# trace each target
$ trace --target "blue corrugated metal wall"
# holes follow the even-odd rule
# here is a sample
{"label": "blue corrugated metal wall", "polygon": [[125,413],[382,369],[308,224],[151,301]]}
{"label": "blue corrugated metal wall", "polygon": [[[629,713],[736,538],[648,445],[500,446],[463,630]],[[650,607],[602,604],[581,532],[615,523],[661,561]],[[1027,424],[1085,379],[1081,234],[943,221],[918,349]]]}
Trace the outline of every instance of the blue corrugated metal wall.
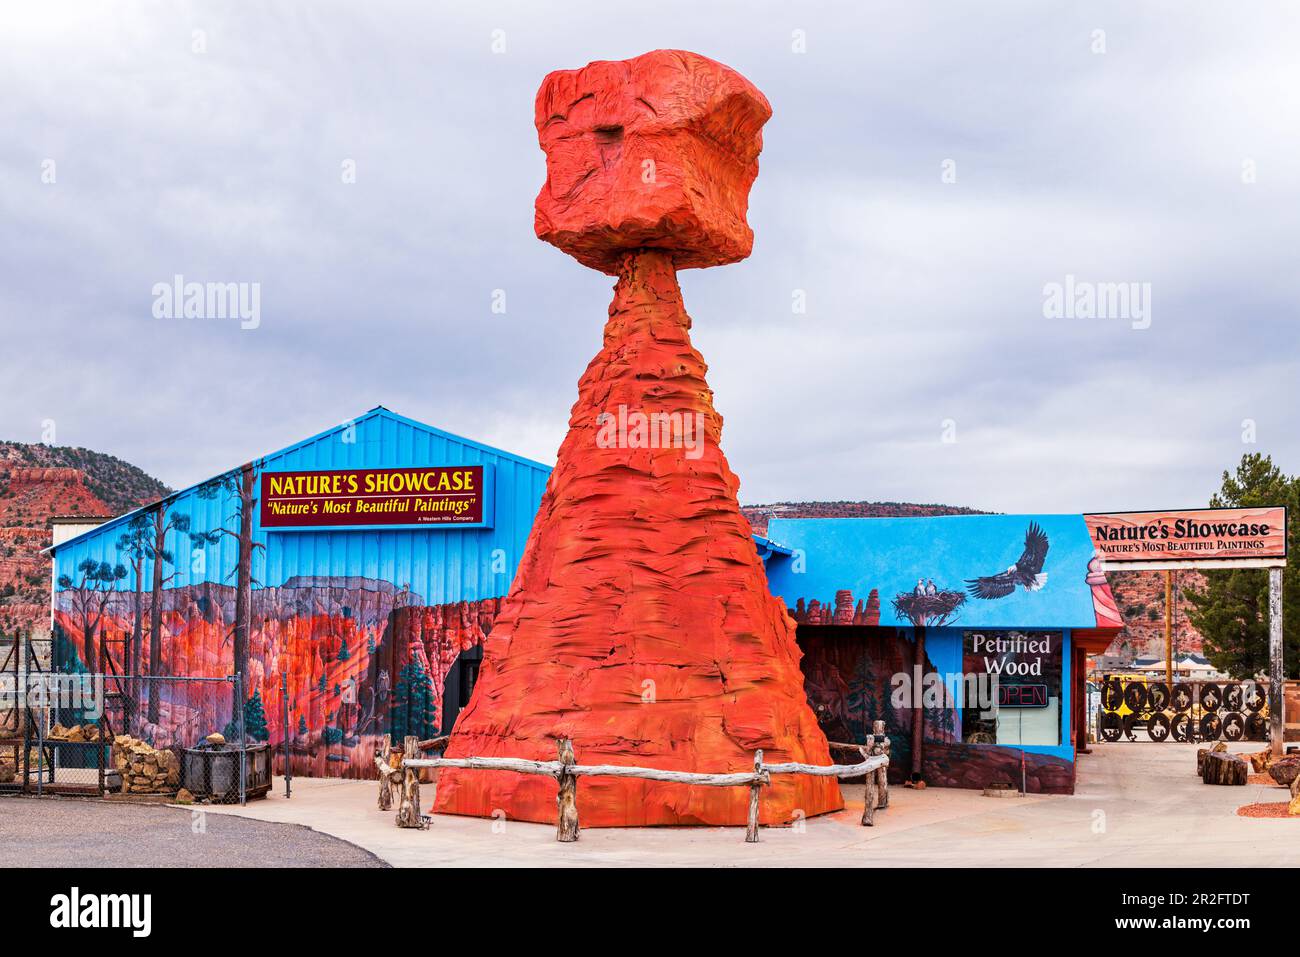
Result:
{"label": "blue corrugated metal wall", "polygon": [[[355,576],[389,581],[399,588],[406,586],[427,605],[504,596],[518,565],[550,471],[547,466],[449,434],[378,407],[357,419],[256,461],[259,471],[481,464],[494,465],[495,501],[494,527],[485,530],[433,527],[426,529],[322,532],[262,531],[255,521],[253,539],[266,547],[255,552],[253,567],[254,588],[278,586],[297,576]],[[177,560],[164,571],[173,576],[166,587],[175,588],[204,582],[232,584],[238,542],[231,536],[193,550],[188,536],[172,531],[167,541]],[[53,549],[55,581],[63,574],[77,580],[77,566],[86,559],[127,564],[115,546],[127,527],[126,515]],[[193,532],[236,527],[233,502],[224,496],[204,500],[195,486],[176,494],[169,512],[189,515]],[[122,592],[135,590],[131,573],[116,585]],[[153,572],[147,560],[143,572],[147,593]]]}

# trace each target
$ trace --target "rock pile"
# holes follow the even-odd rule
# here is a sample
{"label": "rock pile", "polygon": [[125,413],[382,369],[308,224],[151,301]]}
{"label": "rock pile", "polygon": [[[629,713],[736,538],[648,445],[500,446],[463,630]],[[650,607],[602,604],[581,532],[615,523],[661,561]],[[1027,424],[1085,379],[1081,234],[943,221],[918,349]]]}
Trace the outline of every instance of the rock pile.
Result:
{"label": "rock pile", "polygon": [[144,742],[128,735],[119,735],[114,738],[113,750],[114,764],[122,778],[121,793],[169,793],[177,791],[180,781],[180,766],[178,756],[170,750],[153,748]]}
{"label": "rock pile", "polygon": [[106,736],[102,728],[94,724],[76,725],[65,727],[56,723],[46,735],[47,740],[72,743],[90,743],[104,740]]}
{"label": "rock pile", "polygon": [[[0,753],[0,784],[6,784],[13,783],[21,772],[20,765],[22,758],[21,747],[7,746]],[[31,748],[28,754],[29,768],[35,770],[39,765],[40,755],[36,748]]]}

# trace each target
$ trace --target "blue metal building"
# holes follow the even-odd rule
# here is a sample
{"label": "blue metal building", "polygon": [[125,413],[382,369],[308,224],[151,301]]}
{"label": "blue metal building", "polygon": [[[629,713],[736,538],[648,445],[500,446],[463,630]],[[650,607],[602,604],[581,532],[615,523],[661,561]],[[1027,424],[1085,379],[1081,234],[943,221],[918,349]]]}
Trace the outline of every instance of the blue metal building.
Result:
{"label": "blue metal building", "polygon": [[[797,624],[808,696],[828,737],[841,741],[861,741],[874,720],[884,720],[895,745],[894,776],[905,776],[917,755],[917,773],[931,784],[971,787],[1010,784],[1041,792],[1072,792],[1076,749],[1085,742],[1084,693],[1087,654],[1104,650],[1122,625],[1082,515],[976,515],[908,518],[774,519],[768,525],[765,562],[772,592],[783,598]],[[923,745],[918,756],[914,744],[919,726]]]}
{"label": "blue metal building", "polygon": [[[58,668],[123,676],[220,676],[235,671],[238,646],[248,697],[257,694],[270,741],[292,739],[298,773],[364,774],[374,740],[386,733],[428,735],[450,725],[472,686],[479,648],[520,561],[550,470],[543,464],[457,436],[379,408],[53,546],[53,627]],[[119,722],[159,743],[179,743],[221,727],[232,707],[183,701],[182,682],[156,680],[158,702],[123,678],[118,691]],[[280,518],[267,507],[311,512],[312,519]]]}

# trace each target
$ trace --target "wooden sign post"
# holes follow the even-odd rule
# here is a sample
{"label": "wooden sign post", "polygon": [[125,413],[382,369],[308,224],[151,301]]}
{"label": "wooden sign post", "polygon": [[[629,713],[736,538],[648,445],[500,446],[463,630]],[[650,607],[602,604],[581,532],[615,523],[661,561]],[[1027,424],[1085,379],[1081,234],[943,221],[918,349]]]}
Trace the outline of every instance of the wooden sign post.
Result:
{"label": "wooden sign post", "polygon": [[1172,633],[1173,620],[1172,599],[1172,569],[1166,569],[1164,573],[1165,583],[1165,611],[1164,634],[1166,647],[1167,679],[1167,686],[1170,700],[1172,700],[1174,679],[1174,667]]}
{"label": "wooden sign post", "polygon": [[1268,700],[1270,712],[1271,750],[1274,757],[1281,757],[1284,751],[1284,684],[1285,676],[1283,658],[1283,568],[1273,566],[1269,571],[1269,607],[1270,681]]}
{"label": "wooden sign post", "polygon": [[1269,572],[1268,624],[1269,628],[1269,698],[1271,753],[1280,757],[1284,751],[1284,659],[1282,586],[1287,557],[1287,511],[1284,505],[1252,507],[1084,514],[1085,520],[1103,571],[1140,570],[1165,572],[1165,628],[1167,677],[1172,701],[1174,666],[1172,651],[1172,571],[1179,569],[1267,568]]}

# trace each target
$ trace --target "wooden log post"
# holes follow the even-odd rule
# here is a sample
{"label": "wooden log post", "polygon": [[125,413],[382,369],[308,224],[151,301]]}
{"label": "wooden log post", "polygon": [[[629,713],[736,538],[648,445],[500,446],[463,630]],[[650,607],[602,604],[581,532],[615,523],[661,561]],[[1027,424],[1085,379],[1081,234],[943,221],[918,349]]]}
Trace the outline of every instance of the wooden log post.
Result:
{"label": "wooden log post", "polygon": [[379,780],[378,809],[382,811],[388,811],[392,809],[394,791],[399,772],[391,767],[391,756],[392,752],[391,735],[386,734],[379,752],[376,756],[376,761]]}
{"label": "wooden log post", "polygon": [[[869,770],[864,777],[864,807],[861,826],[874,826],[874,816],[879,804],[878,776],[875,770]],[[865,761],[875,748],[874,735],[868,735],[865,744],[860,751]]]}
{"label": "wooden log post", "polygon": [[[871,754],[889,756],[891,748],[891,742],[885,731],[885,721],[876,719],[873,723],[873,738],[874,744]],[[888,766],[883,766],[875,772],[877,779],[877,789],[879,797],[878,809],[885,809],[889,806]]]}
{"label": "wooden log post", "polygon": [[577,763],[571,739],[561,738],[557,740],[558,759],[561,767],[558,777],[557,807],[558,811],[557,842],[576,842],[579,838],[579,822],[576,795],[577,777],[568,769]]}
{"label": "wooden log post", "polygon": [[755,751],[754,762],[754,778],[750,788],[747,828],[745,842],[750,843],[759,843],[758,822],[759,804],[763,773],[763,751],[759,749]]}
{"label": "wooden log post", "polygon": [[[396,817],[397,827],[422,829],[426,827],[420,811],[420,792],[419,773],[416,768],[404,768],[402,781],[400,802]],[[405,756],[415,755],[418,751],[418,739],[414,736],[405,736],[403,752]]]}

